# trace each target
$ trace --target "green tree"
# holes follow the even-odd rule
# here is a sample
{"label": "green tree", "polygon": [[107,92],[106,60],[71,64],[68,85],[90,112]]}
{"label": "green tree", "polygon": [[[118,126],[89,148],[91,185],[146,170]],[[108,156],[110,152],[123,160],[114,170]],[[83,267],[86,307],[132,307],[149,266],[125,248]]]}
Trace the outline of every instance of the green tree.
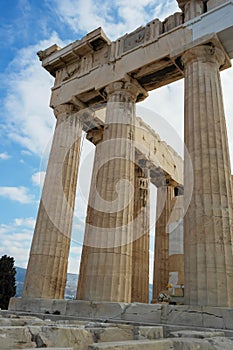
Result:
{"label": "green tree", "polygon": [[6,255],[5,255],[0,258],[0,308],[6,310],[8,307],[9,302],[10,298],[14,296],[16,292],[16,280],[15,276],[16,274],[16,270],[14,266],[14,258]]}

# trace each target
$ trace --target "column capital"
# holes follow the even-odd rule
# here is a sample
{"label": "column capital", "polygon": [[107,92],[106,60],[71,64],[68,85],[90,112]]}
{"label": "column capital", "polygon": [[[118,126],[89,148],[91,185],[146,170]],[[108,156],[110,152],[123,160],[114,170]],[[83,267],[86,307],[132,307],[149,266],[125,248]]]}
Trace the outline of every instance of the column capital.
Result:
{"label": "column capital", "polygon": [[63,104],[56,106],[53,111],[54,111],[54,114],[57,119],[60,115],[62,115],[66,114],[64,115],[68,116],[76,112],[78,112],[79,108],[78,110],[77,107],[72,104]]}
{"label": "column capital", "polygon": [[177,0],[179,6],[185,16],[185,21],[187,21],[200,15],[204,12],[204,2],[205,4],[206,0]]}
{"label": "column capital", "polygon": [[215,64],[219,67],[218,68],[224,65],[226,59],[225,56],[224,52],[220,49],[216,47],[212,46],[205,45],[201,45],[193,48],[185,52],[182,57],[182,62],[185,68],[188,64],[197,61],[204,63],[210,63]]}
{"label": "column capital", "polygon": [[124,102],[126,97],[128,98],[128,102],[137,102],[137,100],[141,98],[139,97],[146,96],[147,94],[145,90],[137,83],[126,81],[119,81],[109,84],[105,89],[105,91],[107,95],[107,97],[108,101],[114,95],[118,95],[119,101],[120,102]]}
{"label": "column capital", "polygon": [[86,135],[86,139],[93,143],[95,146],[100,143],[103,139],[103,127],[99,127],[98,129],[91,129],[87,131]]}

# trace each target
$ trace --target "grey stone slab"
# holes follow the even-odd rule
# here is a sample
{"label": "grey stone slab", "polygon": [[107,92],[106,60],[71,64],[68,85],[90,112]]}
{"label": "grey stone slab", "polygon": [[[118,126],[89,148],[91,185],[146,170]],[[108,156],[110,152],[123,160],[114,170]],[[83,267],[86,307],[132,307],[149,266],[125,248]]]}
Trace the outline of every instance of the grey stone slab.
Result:
{"label": "grey stone slab", "polygon": [[18,327],[1,327],[0,330],[0,348],[6,350],[10,350],[15,349],[13,348],[19,349],[23,347],[28,348],[33,347],[31,348],[36,347],[36,343],[32,340],[32,336],[28,328],[26,327],[16,326]]}
{"label": "grey stone slab", "polygon": [[212,338],[208,340],[211,345],[213,350],[232,350],[233,348],[233,339],[231,339],[223,337],[218,337],[216,338]]}
{"label": "grey stone slab", "polygon": [[39,307],[39,311],[42,313],[52,314],[52,306],[53,300],[49,299],[40,299],[39,302],[40,303]]}
{"label": "grey stone slab", "polygon": [[136,322],[140,322],[157,323],[161,324],[161,305],[157,304],[148,304],[138,303],[134,303],[132,304],[128,304],[128,306],[127,306],[122,314],[121,319],[124,320]]}
{"label": "grey stone slab", "polygon": [[133,326],[129,327],[122,327],[118,326],[119,327],[94,328],[90,329],[90,331],[93,335],[95,342],[114,342],[119,341],[134,340],[134,328]]}
{"label": "grey stone slab", "polygon": [[40,299],[34,298],[11,298],[10,301],[8,308],[8,310],[13,311],[20,311],[35,312],[39,312],[40,310]]}
{"label": "grey stone slab", "polygon": [[125,303],[111,302],[94,302],[92,303],[93,313],[93,317],[96,318],[100,318],[106,320],[112,319],[115,320],[120,320],[121,318],[122,313],[124,313],[125,308],[127,308],[129,304]]}
{"label": "grey stone slab", "polygon": [[139,326],[138,328],[137,326],[138,332],[138,339],[142,339],[140,340],[147,339],[152,340],[156,339],[160,339],[163,338],[163,327],[161,326]]}
{"label": "grey stone slab", "polygon": [[203,325],[203,321],[202,308],[199,306],[180,306],[164,305],[162,309],[162,312],[161,323],[179,325],[191,326],[195,326],[202,327]]}
{"label": "grey stone slab", "polygon": [[231,308],[207,307],[203,307],[203,325],[206,327],[229,329],[233,330],[233,309]]}
{"label": "grey stone slab", "polygon": [[86,350],[88,345],[93,343],[93,337],[89,331],[82,328],[76,327],[67,327],[52,325],[44,325],[41,329],[30,327],[30,331],[34,338],[38,347],[72,347],[76,350]]}
{"label": "grey stone slab", "polygon": [[67,300],[53,300],[52,303],[51,307],[51,311],[53,314],[57,314],[66,315]]}
{"label": "grey stone slab", "polygon": [[170,334],[171,337],[191,338],[197,338],[202,339],[206,338],[219,337],[223,337],[225,336],[224,332],[218,331],[219,332],[213,331],[205,331],[187,330],[180,330],[182,331],[172,332]]}
{"label": "grey stone slab", "polygon": [[163,340],[146,341],[146,340],[118,342],[108,343],[102,343],[89,345],[88,350],[110,350],[114,349],[121,350],[140,350],[144,349],[151,350],[169,350],[174,349],[172,341],[163,339]]}
{"label": "grey stone slab", "polygon": [[[210,344],[207,340],[193,338],[171,338],[174,348],[174,350],[213,350],[212,346]],[[221,350],[226,350],[224,349],[223,349]]]}
{"label": "grey stone slab", "polygon": [[74,300],[70,300],[67,302],[66,311],[66,315],[71,316],[86,318],[93,318],[93,310],[92,303],[87,301],[80,301]]}

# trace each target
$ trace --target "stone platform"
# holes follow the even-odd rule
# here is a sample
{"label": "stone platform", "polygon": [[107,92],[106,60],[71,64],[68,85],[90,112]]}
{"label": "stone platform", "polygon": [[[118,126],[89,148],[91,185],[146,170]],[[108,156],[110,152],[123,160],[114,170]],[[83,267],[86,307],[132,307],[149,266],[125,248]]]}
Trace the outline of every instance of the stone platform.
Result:
{"label": "stone platform", "polygon": [[224,330],[225,334],[233,337],[233,309],[229,308],[178,305],[156,304],[131,303],[105,302],[95,302],[72,300],[38,299],[31,298],[12,298],[10,301],[9,312],[26,313],[54,317],[58,315],[68,319],[90,320],[104,322],[116,322],[152,325],[163,325],[165,332],[182,329],[207,329]]}
{"label": "stone platform", "polygon": [[10,350],[42,348],[53,350],[136,350],[144,349],[149,350],[224,350],[232,350],[233,346],[233,340],[225,336],[225,332],[212,330],[204,331],[183,330],[175,332],[170,332],[169,336],[165,338],[163,332],[163,326],[155,325],[146,326],[128,322],[125,324],[115,321],[114,323],[83,320],[80,320],[70,316],[70,319],[63,319],[69,317],[67,316],[48,314],[42,314],[38,317],[29,314],[25,315],[8,311],[0,311],[0,350]]}

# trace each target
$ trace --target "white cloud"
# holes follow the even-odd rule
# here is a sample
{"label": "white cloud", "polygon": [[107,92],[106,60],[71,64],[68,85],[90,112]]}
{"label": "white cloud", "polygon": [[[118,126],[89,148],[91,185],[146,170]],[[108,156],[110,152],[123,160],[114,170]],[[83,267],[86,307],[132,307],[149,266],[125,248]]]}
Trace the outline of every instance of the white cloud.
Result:
{"label": "white cloud", "polygon": [[10,62],[5,74],[5,80],[7,94],[4,103],[6,122],[8,126],[8,137],[24,146],[26,150],[38,155],[42,155],[52,136],[52,132],[55,122],[55,118],[52,111],[49,107],[49,101],[51,93],[50,89],[53,85],[53,79],[48,72],[43,69],[39,60],[36,54],[39,50],[46,48],[55,43],[55,42],[63,46],[55,32],[49,40],[41,41],[37,45],[24,48],[18,51],[13,61]]}
{"label": "white cloud", "polygon": [[18,187],[6,187],[2,186],[4,187],[0,187],[0,196],[3,197],[4,197],[13,201],[16,201],[22,204],[26,204],[33,203],[35,200],[34,196],[29,193],[28,189],[22,186]]}
{"label": "white cloud", "polygon": [[17,227],[21,227],[24,226],[22,227],[34,228],[35,224],[35,219],[31,217],[29,218],[16,218],[14,221],[14,222]]}
{"label": "white cloud", "polygon": [[41,188],[43,187],[45,177],[46,173],[45,171],[39,171],[41,172],[37,172],[33,174],[31,178],[33,185],[38,186]]}
{"label": "white cloud", "polygon": [[114,40],[118,37],[133,30],[151,20],[158,17],[163,19],[175,12],[179,10],[179,9],[175,0],[164,1],[161,5],[161,1],[149,0],[137,0],[136,5],[134,0],[116,0],[114,3],[107,0],[77,0],[55,0],[55,5],[54,10],[60,18],[60,20],[69,25],[74,33],[83,32],[88,32],[101,26],[109,37]]}
{"label": "white cloud", "polygon": [[10,155],[6,152],[2,152],[4,153],[0,153],[0,159],[2,160],[6,160],[10,158]]}
{"label": "white cloud", "polygon": [[1,243],[0,250],[0,256],[5,255],[11,256],[15,258],[15,265],[17,266],[26,267],[28,260],[30,247],[33,233],[33,228],[36,221],[32,218],[16,218],[12,223],[8,224],[0,224]]}
{"label": "white cloud", "polygon": [[30,151],[26,150],[22,150],[21,153],[23,155],[31,156],[32,154]]}

